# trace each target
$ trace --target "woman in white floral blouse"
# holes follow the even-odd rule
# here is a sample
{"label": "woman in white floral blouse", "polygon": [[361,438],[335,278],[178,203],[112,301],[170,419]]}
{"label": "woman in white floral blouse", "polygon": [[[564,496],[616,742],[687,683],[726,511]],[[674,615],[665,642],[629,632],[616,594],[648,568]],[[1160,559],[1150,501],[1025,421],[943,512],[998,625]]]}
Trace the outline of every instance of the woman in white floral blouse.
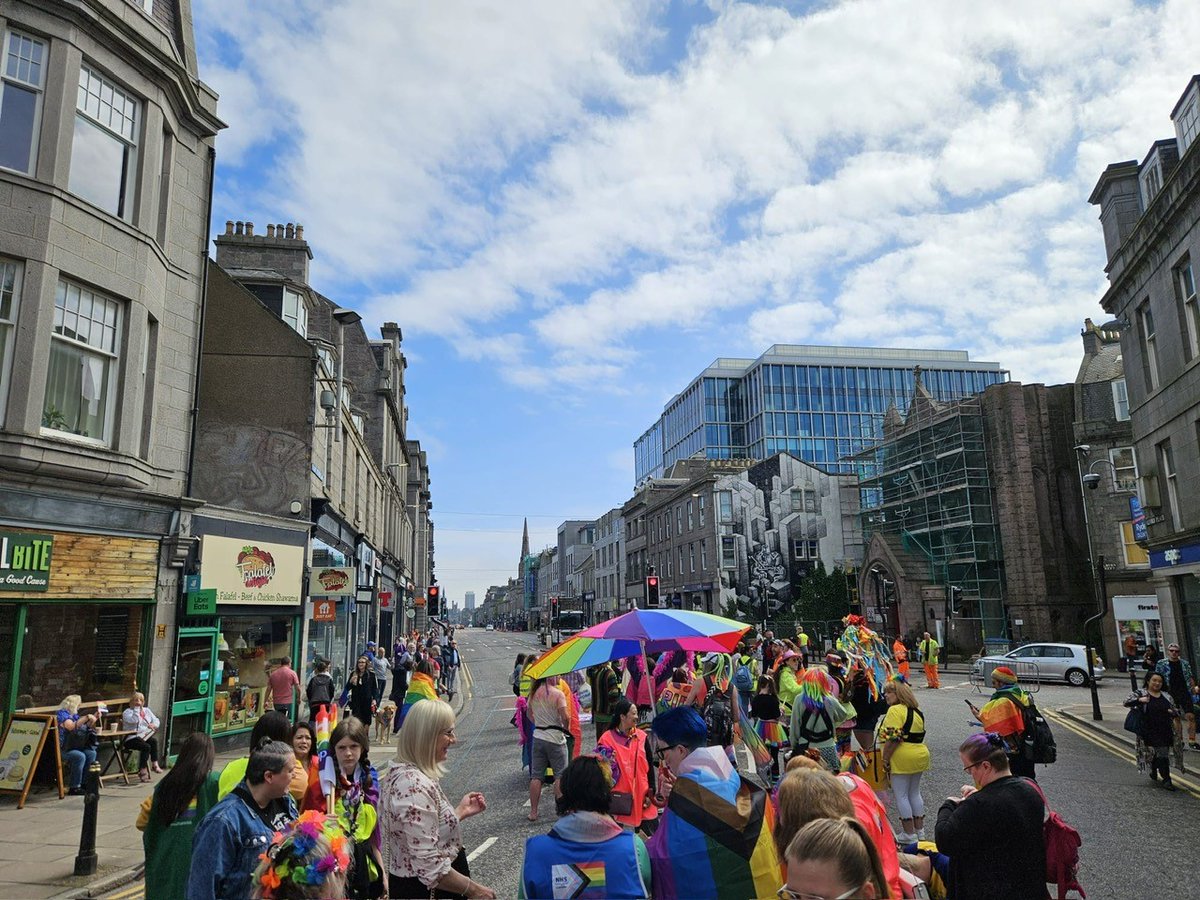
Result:
{"label": "woman in white floral blouse", "polygon": [[456,742],[454,714],[449,704],[439,700],[425,700],[412,706],[398,734],[396,759],[383,776],[380,803],[389,877],[388,893],[391,898],[496,898],[495,891],[472,880],[461,838],[460,821],[484,811],[487,805],[482,792],[466,793],[456,808],[450,804],[438,782],[444,774],[448,748]]}

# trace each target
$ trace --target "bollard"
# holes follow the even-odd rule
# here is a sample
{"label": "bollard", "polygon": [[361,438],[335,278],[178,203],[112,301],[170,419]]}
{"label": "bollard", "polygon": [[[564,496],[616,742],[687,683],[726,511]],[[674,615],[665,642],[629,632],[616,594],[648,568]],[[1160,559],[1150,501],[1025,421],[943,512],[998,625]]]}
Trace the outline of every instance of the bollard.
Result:
{"label": "bollard", "polygon": [[85,789],[84,802],[84,813],[81,831],[79,852],[75,859],[74,874],[78,876],[94,875],[97,870],[96,836],[101,766],[97,762],[93,762],[85,773],[84,785]]}

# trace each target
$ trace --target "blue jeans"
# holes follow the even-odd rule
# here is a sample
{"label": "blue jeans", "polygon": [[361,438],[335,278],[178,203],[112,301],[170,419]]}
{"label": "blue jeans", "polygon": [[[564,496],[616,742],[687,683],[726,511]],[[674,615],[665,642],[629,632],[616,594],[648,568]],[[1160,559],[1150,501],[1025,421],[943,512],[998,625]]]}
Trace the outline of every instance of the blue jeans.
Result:
{"label": "blue jeans", "polygon": [[85,749],[76,749],[64,752],[63,757],[69,768],[69,788],[81,788],[83,775],[86,768],[96,761],[97,753],[95,747]]}

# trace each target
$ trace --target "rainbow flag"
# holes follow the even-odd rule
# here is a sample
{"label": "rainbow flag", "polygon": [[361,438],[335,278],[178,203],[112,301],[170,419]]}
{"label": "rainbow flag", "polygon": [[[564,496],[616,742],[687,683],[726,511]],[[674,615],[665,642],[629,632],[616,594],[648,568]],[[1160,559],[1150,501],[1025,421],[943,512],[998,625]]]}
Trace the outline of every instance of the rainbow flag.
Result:
{"label": "rainbow flag", "polygon": [[767,793],[761,788],[733,772],[726,779],[711,767],[702,765],[675,781],[657,831],[647,843],[653,871],[653,897],[658,898],[752,898],[773,897],[784,881],[773,838],[775,811]]}
{"label": "rainbow flag", "polygon": [[414,672],[402,704],[398,712],[399,722],[397,728],[402,727],[404,719],[415,703],[425,700],[437,700],[438,698],[435,684],[432,676],[421,672]]}

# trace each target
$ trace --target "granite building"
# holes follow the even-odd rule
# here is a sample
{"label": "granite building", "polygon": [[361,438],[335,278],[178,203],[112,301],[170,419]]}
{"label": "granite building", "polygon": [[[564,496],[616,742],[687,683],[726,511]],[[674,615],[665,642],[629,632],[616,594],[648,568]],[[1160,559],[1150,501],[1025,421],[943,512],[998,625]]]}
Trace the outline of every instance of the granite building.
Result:
{"label": "granite building", "polygon": [[1191,78],[1170,114],[1174,135],[1153,141],[1145,157],[1110,164],[1101,175],[1088,202],[1098,206],[1106,253],[1109,288],[1099,302],[1119,332],[1137,473],[1137,495],[1146,514],[1145,547],[1149,554],[1151,581],[1158,599],[1163,640],[1185,643],[1184,655],[1195,661],[1200,653],[1200,299],[1196,287],[1196,261],[1200,256],[1200,78]]}
{"label": "granite building", "polygon": [[156,710],[167,712],[182,569],[192,551],[191,500],[195,400],[216,135],[221,128],[215,93],[199,79],[189,0],[81,0],[67,4],[10,0],[0,6],[0,521],[12,547],[41,541],[49,550],[43,571],[5,573],[0,586],[0,637],[9,649],[0,668],[0,710],[58,704],[67,693],[124,697],[139,687]]}

